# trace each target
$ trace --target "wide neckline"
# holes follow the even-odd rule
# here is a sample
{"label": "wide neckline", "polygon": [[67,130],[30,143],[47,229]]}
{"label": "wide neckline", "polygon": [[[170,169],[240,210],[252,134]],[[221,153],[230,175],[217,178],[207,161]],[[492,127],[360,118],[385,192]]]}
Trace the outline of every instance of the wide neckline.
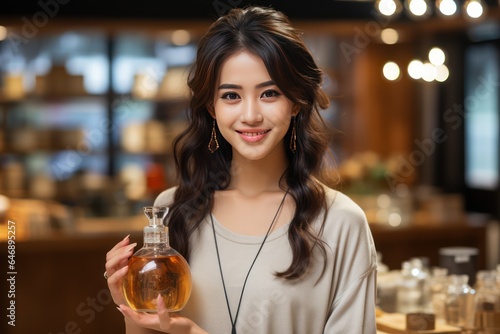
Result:
{"label": "wide neckline", "polygon": [[[240,234],[232,231],[227,228],[219,222],[215,215],[210,213],[214,222],[215,232],[223,238],[233,242],[245,244],[261,244],[265,234],[259,235],[257,236]],[[274,240],[279,238],[287,233],[290,223],[286,223],[286,224],[271,232],[268,237],[266,243]],[[208,227],[210,228],[210,215],[207,220]]]}

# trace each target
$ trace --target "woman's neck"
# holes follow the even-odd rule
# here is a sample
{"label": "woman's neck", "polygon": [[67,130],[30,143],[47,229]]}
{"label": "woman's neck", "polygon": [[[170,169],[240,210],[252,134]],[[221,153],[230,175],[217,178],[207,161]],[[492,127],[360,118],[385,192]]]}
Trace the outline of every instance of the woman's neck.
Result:
{"label": "woman's neck", "polygon": [[280,182],[284,173],[288,167],[288,163],[285,156],[275,156],[259,160],[248,160],[236,154],[233,158],[231,170],[231,180],[230,189],[238,190],[243,194],[250,197],[256,196],[264,192],[283,190],[283,186]]}

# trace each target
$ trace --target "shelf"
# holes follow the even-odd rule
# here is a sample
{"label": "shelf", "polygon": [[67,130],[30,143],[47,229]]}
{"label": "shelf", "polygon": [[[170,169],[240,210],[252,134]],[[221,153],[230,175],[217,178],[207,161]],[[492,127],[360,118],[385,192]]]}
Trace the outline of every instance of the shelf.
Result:
{"label": "shelf", "polygon": [[29,94],[19,98],[10,98],[0,95],[0,104],[16,104],[28,102],[48,102],[69,101],[77,99],[103,99],[107,97],[105,94],[61,94],[39,95]]}

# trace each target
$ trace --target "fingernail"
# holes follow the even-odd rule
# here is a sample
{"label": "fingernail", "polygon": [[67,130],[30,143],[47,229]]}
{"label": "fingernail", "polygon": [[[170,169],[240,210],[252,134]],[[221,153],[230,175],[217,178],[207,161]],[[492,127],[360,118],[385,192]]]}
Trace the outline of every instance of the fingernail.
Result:
{"label": "fingernail", "polygon": [[158,307],[165,308],[164,300],[163,299],[160,293],[157,298],[157,303]]}
{"label": "fingernail", "polygon": [[128,239],[129,239],[130,235],[129,233],[123,240],[124,241]]}
{"label": "fingernail", "polygon": [[126,250],[126,251],[130,251],[134,249],[137,245],[137,243],[132,243],[134,244],[129,245]]}

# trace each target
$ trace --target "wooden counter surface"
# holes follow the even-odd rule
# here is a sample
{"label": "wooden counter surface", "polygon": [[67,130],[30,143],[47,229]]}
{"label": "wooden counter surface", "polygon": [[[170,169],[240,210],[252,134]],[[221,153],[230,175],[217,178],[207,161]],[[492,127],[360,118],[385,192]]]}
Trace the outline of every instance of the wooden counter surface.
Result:
{"label": "wooden counter surface", "polygon": [[[2,291],[1,307],[5,311],[11,300],[15,300],[15,327],[10,326],[4,316],[1,322],[0,333],[84,334],[113,333],[124,333],[123,317],[116,309],[112,301],[103,276],[106,252],[127,234],[121,233],[102,235],[89,235],[53,236],[43,240],[25,240],[16,243],[15,264],[15,299],[7,299],[7,291]],[[5,283],[7,277],[7,244],[3,240],[0,244],[1,259],[4,264],[0,280]],[[133,232],[130,239],[142,245],[142,232]]]}
{"label": "wooden counter surface", "polygon": [[477,270],[486,269],[486,225],[488,221],[486,216],[479,215],[477,216],[469,216],[458,222],[441,223],[422,225],[413,225],[398,227],[394,228],[386,225],[374,224],[370,225],[377,251],[383,254],[382,262],[389,266],[390,269],[395,270],[400,269],[402,262],[407,260],[411,257],[428,257],[431,266],[435,266],[439,265],[439,249],[445,247],[473,247],[479,250],[477,262]]}

